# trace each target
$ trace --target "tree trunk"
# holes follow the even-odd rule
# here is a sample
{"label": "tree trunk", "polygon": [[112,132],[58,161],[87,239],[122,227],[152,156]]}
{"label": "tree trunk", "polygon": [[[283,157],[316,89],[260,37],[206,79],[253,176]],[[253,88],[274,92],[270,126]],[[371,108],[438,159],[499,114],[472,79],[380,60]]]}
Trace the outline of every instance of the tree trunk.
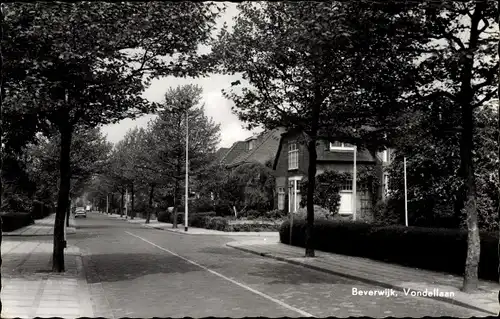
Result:
{"label": "tree trunk", "polygon": [[110,215],[114,206],[114,193],[111,193],[110,196],[109,207],[110,209],[109,210]]}
{"label": "tree trunk", "polygon": [[151,213],[151,212],[153,208],[153,198],[155,185],[154,183],[152,184],[151,185],[149,197],[149,208],[147,212],[146,221],[145,223],[148,224],[150,223]]}
{"label": "tree trunk", "polygon": [[179,181],[177,178],[175,182],[174,193],[174,199],[173,197],[174,204],[173,213],[172,211],[173,216],[172,219],[173,217],[172,223],[173,221],[173,228],[178,228],[177,225],[177,221],[178,203],[178,199],[179,185]]}
{"label": "tree trunk", "polygon": [[69,200],[70,182],[71,175],[70,170],[70,157],[72,134],[72,128],[69,123],[63,123],[60,127],[61,138],[60,157],[60,182],[58,196],[58,203],[56,213],[54,228],[53,259],[52,271],[57,272],[65,272],[64,255],[64,222]]}
{"label": "tree trunk", "polygon": [[71,201],[69,201],[68,204],[66,214],[66,227],[67,227],[71,226],[69,225],[69,221],[71,209]]}
{"label": "tree trunk", "polygon": [[463,66],[461,77],[460,99],[461,103],[461,119],[463,130],[461,135],[460,148],[461,163],[460,168],[461,177],[464,185],[464,193],[466,200],[464,210],[468,232],[467,241],[467,255],[465,265],[464,277],[462,291],[469,292],[477,289],[478,283],[478,268],[480,253],[480,240],[478,224],[478,218],[476,198],[476,189],[474,171],[473,155],[474,115],[474,111],[471,104],[473,100],[473,95],[471,84],[474,60],[474,53],[478,45],[479,33],[478,28],[486,3],[477,1],[471,21],[471,30],[470,34],[469,47],[471,54],[464,55]]}
{"label": "tree trunk", "polygon": [[131,219],[134,219],[134,213],[135,215],[134,210],[134,185],[132,182],[131,189],[131,211],[130,213]]}
{"label": "tree trunk", "polygon": [[123,217],[124,200],[124,194],[125,192],[123,191],[119,194],[121,194],[120,207],[120,217]]}
{"label": "tree trunk", "polygon": [[316,147],[319,119],[320,105],[313,105],[312,116],[311,134],[310,134],[307,147],[309,156],[308,171],[307,203],[307,212],[305,234],[305,257],[315,257],[313,238],[314,224],[314,195],[316,175],[316,170],[317,154]]}
{"label": "tree trunk", "polygon": [[477,289],[478,281],[478,268],[480,253],[480,240],[478,224],[478,218],[476,202],[476,191],[473,160],[472,154],[473,146],[473,113],[471,108],[463,112],[464,129],[461,143],[462,163],[462,168],[463,178],[465,182],[465,192],[467,200],[464,209],[466,216],[468,234],[467,239],[467,253],[463,285],[462,290],[466,292]]}

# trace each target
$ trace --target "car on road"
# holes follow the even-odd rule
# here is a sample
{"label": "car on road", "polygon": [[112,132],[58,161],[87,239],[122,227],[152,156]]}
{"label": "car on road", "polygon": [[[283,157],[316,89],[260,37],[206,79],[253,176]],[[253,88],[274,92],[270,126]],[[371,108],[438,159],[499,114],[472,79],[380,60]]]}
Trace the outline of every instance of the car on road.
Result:
{"label": "car on road", "polygon": [[78,207],[75,209],[74,216],[75,218],[80,217],[86,218],[86,211],[84,207]]}

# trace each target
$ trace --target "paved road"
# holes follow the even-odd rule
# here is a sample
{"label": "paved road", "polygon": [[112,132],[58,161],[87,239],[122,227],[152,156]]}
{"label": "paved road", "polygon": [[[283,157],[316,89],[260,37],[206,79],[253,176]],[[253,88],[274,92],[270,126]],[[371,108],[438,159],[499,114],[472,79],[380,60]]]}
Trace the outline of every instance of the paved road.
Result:
{"label": "paved road", "polygon": [[377,287],[243,252],[225,246],[225,242],[234,241],[232,237],[206,236],[192,236],[146,228],[92,212],[86,220],[78,220],[77,234],[71,236],[70,240],[85,252],[84,261],[97,315],[111,318],[128,317],[206,317],[210,316],[227,317],[261,316],[270,317],[328,316],[411,317],[436,316],[467,317],[485,315],[467,309],[423,298],[405,297],[400,292],[398,296],[352,296],[352,289],[384,290]]}

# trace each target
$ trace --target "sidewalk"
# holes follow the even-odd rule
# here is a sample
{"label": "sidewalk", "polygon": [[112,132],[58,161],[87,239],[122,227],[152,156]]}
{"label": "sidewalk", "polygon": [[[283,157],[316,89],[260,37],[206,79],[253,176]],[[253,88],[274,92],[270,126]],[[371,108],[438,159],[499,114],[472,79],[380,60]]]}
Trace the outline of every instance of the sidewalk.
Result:
{"label": "sidewalk", "polygon": [[[3,232],[2,235],[5,236],[42,236],[53,235],[55,218],[55,213],[42,219],[36,220],[34,221],[35,223],[10,232]],[[76,233],[75,227],[75,221],[73,216],[70,216],[69,223],[70,227],[66,228],[66,233],[67,235]]]}
{"label": "sidewalk", "polygon": [[52,242],[42,242],[35,237],[19,239],[12,237],[3,239],[2,246],[2,283],[1,298],[3,305],[1,318],[9,318],[60,317],[67,318],[94,317],[89,289],[86,279],[80,252],[78,247],[69,246],[65,250],[65,259],[66,273],[51,273],[52,259]]}
{"label": "sidewalk", "polygon": [[[170,223],[159,222],[155,219],[151,219],[149,224],[145,224],[145,219],[135,217],[132,221],[130,218],[126,219],[129,222],[139,224],[143,224],[144,227],[146,227],[178,233],[189,235],[207,235],[230,236],[240,236],[263,237],[274,237],[279,238],[279,232],[227,232],[208,229],[192,227],[188,227],[187,233],[184,229],[184,224],[179,224],[177,229],[171,228],[174,226]],[[125,217],[121,217],[117,214],[113,214],[111,215],[105,215],[112,217],[125,220]]]}
{"label": "sidewalk", "polygon": [[471,294],[461,292],[462,277],[430,271],[411,268],[358,257],[354,257],[316,251],[316,258],[304,258],[304,248],[291,246],[276,242],[264,241],[260,239],[256,240],[233,242],[227,244],[227,246],[248,252],[302,266],[324,272],[351,278],[352,279],[404,292],[409,292],[411,296],[416,295],[421,297],[423,292],[427,292],[430,298],[484,312],[489,315],[498,315],[499,307],[497,296],[500,289],[500,285],[494,282],[480,281],[479,291]]}

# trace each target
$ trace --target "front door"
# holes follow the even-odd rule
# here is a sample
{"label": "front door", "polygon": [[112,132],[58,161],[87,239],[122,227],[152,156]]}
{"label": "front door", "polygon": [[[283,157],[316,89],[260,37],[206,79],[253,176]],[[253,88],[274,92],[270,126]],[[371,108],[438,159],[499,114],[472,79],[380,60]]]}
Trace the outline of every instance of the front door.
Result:
{"label": "front door", "polygon": [[352,190],[350,191],[340,191],[340,201],[339,214],[342,215],[351,215],[353,212],[352,205],[353,195]]}

